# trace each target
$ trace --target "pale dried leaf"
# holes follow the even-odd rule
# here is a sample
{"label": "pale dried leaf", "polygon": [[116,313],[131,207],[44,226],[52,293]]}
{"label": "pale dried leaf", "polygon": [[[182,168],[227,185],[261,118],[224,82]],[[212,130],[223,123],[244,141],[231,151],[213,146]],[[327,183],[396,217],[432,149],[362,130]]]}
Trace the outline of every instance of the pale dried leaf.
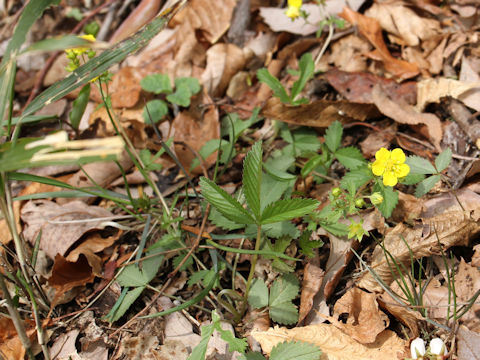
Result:
{"label": "pale dried leaf", "polygon": [[[472,63],[471,59],[464,56],[462,59],[462,63],[460,71],[459,80],[469,83],[473,83],[480,84],[480,77],[478,73],[479,70],[478,67],[475,69]],[[458,99],[464,103],[467,106],[477,111],[480,111],[480,86],[478,87],[467,91],[459,96]]]}
{"label": "pale dried leaf", "polygon": [[[347,334],[357,341],[362,344],[369,344],[375,342],[378,335],[388,327],[389,323],[388,315],[379,310],[375,294],[365,292],[358,288],[352,288],[341,297],[335,304],[333,312],[333,324]],[[345,324],[337,319],[343,314],[349,314]]]}
{"label": "pale dried leaf", "polygon": [[480,87],[480,82],[468,82],[444,78],[429,78],[417,82],[417,103],[416,107],[420,112],[429,103],[438,103],[442,97],[448,96],[459,99],[461,95],[470,90]]}
{"label": "pale dried leaf", "polygon": [[302,322],[308,314],[312,308],[313,304],[313,299],[320,289],[322,284],[325,273],[321,268],[316,265],[310,260],[306,265],[304,271],[304,275],[302,285],[300,302],[299,313],[299,318],[298,323]]}
{"label": "pale dried leaf", "polygon": [[404,40],[404,44],[411,46],[415,46],[419,44],[421,40],[425,40],[435,35],[440,32],[440,24],[437,20],[420,17],[411,9],[400,2],[391,3],[374,3],[364,14],[377,20],[383,29],[392,34],[399,36]]}
{"label": "pale dried leaf", "polygon": [[440,146],[440,142],[442,139],[442,128],[440,119],[436,115],[429,113],[419,113],[414,107],[404,103],[398,103],[389,98],[380,86],[377,85],[373,87],[372,96],[374,102],[380,112],[399,123],[412,125],[423,124],[427,127],[430,139],[437,149],[441,150]]}
{"label": "pale dried leaf", "polygon": [[331,53],[329,57],[329,62],[334,64],[337,69],[347,72],[359,72],[367,70],[367,62],[364,54],[372,48],[367,41],[360,37],[354,34],[352,34],[338,40],[331,44]]}
{"label": "pale dried leaf", "polygon": [[322,350],[321,360],[373,360],[396,359],[406,355],[404,352],[407,342],[399,338],[393,331],[385,330],[377,336],[377,340],[373,343],[368,345],[364,345],[357,342],[349,336],[331,324],[318,324],[304,327],[299,327],[291,329],[282,328],[278,327],[272,328],[265,332],[254,331],[251,335],[261,344],[263,351],[269,354],[274,346],[281,342],[290,341],[300,341],[314,344]]}
{"label": "pale dried leaf", "polygon": [[[480,196],[469,190],[461,190],[456,193],[456,198],[452,193],[445,194],[425,203],[426,210],[421,219],[422,225],[413,227],[401,223],[395,226],[385,237],[383,245],[388,250],[398,263],[402,263],[409,269],[411,260],[411,252],[416,260],[434,254],[440,254],[440,246],[445,250],[452,246],[464,246],[468,244],[471,238],[480,232],[479,216],[480,210]],[[388,285],[392,282],[394,278],[382,248],[378,245],[373,252],[371,266],[376,275]],[[382,288],[370,272],[364,272],[357,285],[370,291],[382,292]],[[457,198],[461,202],[463,209],[458,205]]]}
{"label": "pale dried leaf", "polygon": [[223,96],[233,76],[245,66],[246,57],[244,56],[244,52],[237,46],[233,44],[220,43],[214,45],[207,50],[207,65],[203,74],[202,75],[202,82],[204,86],[211,95],[215,97],[219,97]]}
{"label": "pale dried leaf", "polygon": [[61,333],[55,340],[53,344],[50,349],[50,354],[53,359],[58,360],[69,360],[70,358],[75,359],[81,359],[78,354],[75,343],[80,332],[77,328],[66,333]]}
{"label": "pale dried leaf", "polygon": [[476,332],[470,330],[464,326],[460,326],[457,334],[458,344],[458,350],[457,352],[458,360],[480,360],[480,334]]}
{"label": "pale dried leaf", "polygon": [[78,201],[74,201],[62,206],[47,200],[35,200],[27,202],[21,212],[21,218],[26,224],[23,234],[26,240],[33,244],[41,230],[40,247],[50,258],[54,259],[57,254],[65,255],[70,248],[87,232],[94,229],[104,229],[105,218],[110,218],[112,213],[98,206],[89,206],[82,202]]}

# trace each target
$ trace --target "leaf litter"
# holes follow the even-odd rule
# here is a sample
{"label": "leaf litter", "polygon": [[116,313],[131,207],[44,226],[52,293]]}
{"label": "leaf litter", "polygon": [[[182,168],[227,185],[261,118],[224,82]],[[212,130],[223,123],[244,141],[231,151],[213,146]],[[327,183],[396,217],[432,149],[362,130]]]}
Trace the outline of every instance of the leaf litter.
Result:
{"label": "leaf litter", "polygon": [[[124,155],[118,162],[85,164],[75,173],[66,168],[51,177],[85,190],[104,189],[136,200],[122,210],[112,202],[91,196],[82,198],[54,197],[14,202],[15,224],[33,249],[36,243],[49,260],[41,283],[59,316],[85,310],[88,315],[61,327],[50,339],[51,355],[60,358],[150,358],[155,359],[188,358],[199,343],[208,341],[207,355],[216,358],[238,358],[240,353],[227,351],[234,343],[227,333],[247,338],[252,349],[278,357],[278,342],[295,341],[312,343],[322,350],[321,359],[355,359],[406,358],[409,340],[422,335],[433,319],[440,333],[450,326],[452,280],[458,303],[464,305],[478,296],[478,172],[474,161],[478,154],[479,68],[478,33],[473,16],[476,3],[458,0],[441,9],[433,3],[347,2],[326,1],[325,9],[310,2],[303,7],[311,16],[292,21],[276,3],[262,0],[218,2],[191,0],[154,39],[115,70],[110,88],[113,116],[137,151],[148,151],[153,182],[143,181],[138,161]],[[369,162],[379,148],[399,146],[432,162],[447,147],[453,148],[453,163],[431,176],[431,186],[420,199],[414,198],[412,187],[403,184],[391,218],[384,219],[378,211],[362,210],[357,218],[372,236],[360,243],[323,231],[315,232],[309,240],[326,242],[307,256],[297,242],[287,243],[282,234],[295,238],[311,224],[295,219],[267,229],[262,257],[254,270],[266,289],[266,301],[237,317],[241,304],[232,292],[221,292],[222,288],[245,291],[246,265],[254,259],[252,253],[228,253],[218,264],[206,255],[215,251],[203,238],[245,251],[254,249],[254,231],[251,225],[233,229],[229,219],[209,208],[206,215],[194,197],[198,175],[219,175],[216,182],[237,198],[239,206],[252,208],[252,194],[240,190],[242,164],[249,147],[258,139],[263,139],[266,163],[262,180],[274,200],[302,195],[315,197],[325,180],[346,188],[339,154],[326,170],[316,167],[311,173],[293,180],[313,154],[324,154],[329,145],[325,129],[339,120],[345,127],[341,147],[359,146]],[[151,99],[165,101],[170,94],[149,93],[140,85],[143,77],[157,73],[165,74],[174,88],[179,77],[196,77],[203,89],[185,105],[174,104],[154,125],[144,116],[144,106]],[[128,37],[150,21],[162,6],[157,0],[111,7],[96,16],[111,44]],[[158,220],[142,255],[158,257],[154,265],[133,259],[145,224],[135,220],[121,221],[126,210],[145,215],[158,204],[156,188],[163,192],[174,215],[181,219],[181,235],[164,233],[169,221]],[[118,326],[128,325],[115,333],[88,303],[92,297],[106,290],[98,304],[106,315],[123,295],[117,285],[108,285],[122,269],[144,276],[137,285],[125,283],[120,274],[118,282],[137,294]],[[308,103],[293,104],[277,99],[266,84],[258,81],[257,70],[264,67],[285,87],[294,90],[304,53],[311,53],[316,62],[311,81],[292,101],[305,97]],[[89,98],[92,111],[72,137],[93,138],[116,134],[105,107],[96,107],[103,99],[95,86]],[[457,359],[474,359],[479,325],[477,300],[458,321]],[[423,313],[400,298],[405,297],[405,282],[413,260],[428,264],[430,282],[409,284],[410,291],[423,292]],[[21,97],[35,91],[31,78],[47,63],[39,57],[40,66],[31,67],[20,61],[15,109],[25,104]],[[0,353],[8,358],[23,358],[25,352],[8,321],[3,322],[0,333]],[[210,296],[193,306],[160,318],[155,331],[134,314],[152,315],[190,301],[210,285]],[[42,83],[48,85],[67,76],[65,59],[60,55]],[[239,40],[228,31],[242,2],[252,20],[240,22]],[[210,310],[220,311],[222,331],[204,339],[202,331],[212,325]],[[18,196],[61,190],[59,186],[26,187]],[[61,6],[55,9],[56,20],[75,25],[74,19],[65,17],[72,8]],[[0,220],[1,244],[12,249],[7,222]],[[177,298],[174,303],[164,297],[152,302],[152,286]],[[329,16],[345,19],[344,28],[329,29]],[[43,136],[56,125],[38,129],[28,128],[29,135]],[[100,5],[98,0],[76,4],[82,12]],[[57,35],[54,25],[36,33],[38,37]],[[66,120],[65,104],[60,110],[43,109]],[[179,286],[168,287],[169,275],[178,265],[180,272],[171,279]],[[186,251],[199,245],[194,263]],[[279,253],[302,260],[296,262],[277,257]],[[14,8],[10,7],[6,19],[13,20]],[[251,115],[257,105],[261,121]],[[403,271],[392,271],[392,259]],[[79,94],[74,92],[65,98],[70,102]],[[455,269],[455,279],[449,278],[448,269]],[[290,275],[301,282],[285,283]],[[321,207],[332,201],[323,195]],[[241,271],[238,277],[231,272],[232,267]],[[26,322],[29,336],[35,330]],[[165,148],[179,160],[173,162]],[[114,348],[112,338],[123,345]],[[459,125],[454,129],[450,114]],[[185,281],[195,275],[196,281]]]}

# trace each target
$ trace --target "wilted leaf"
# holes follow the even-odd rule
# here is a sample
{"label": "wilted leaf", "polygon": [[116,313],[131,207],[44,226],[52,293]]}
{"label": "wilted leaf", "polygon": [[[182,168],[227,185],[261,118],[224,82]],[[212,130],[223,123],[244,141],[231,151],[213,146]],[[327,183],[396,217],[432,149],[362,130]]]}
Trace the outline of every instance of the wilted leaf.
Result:
{"label": "wilted leaf", "polygon": [[[362,344],[369,344],[375,342],[377,335],[384,331],[389,324],[389,320],[386,314],[379,310],[375,294],[365,292],[358,288],[352,288],[343,295],[335,304],[333,312],[334,321],[334,325],[357,341]],[[338,320],[343,314],[349,314],[346,320],[346,324]]]}
{"label": "wilted leaf", "polygon": [[406,355],[404,351],[408,342],[399,338],[393,331],[385,330],[379,334],[376,341],[372,344],[364,345],[359,343],[343,332],[331,324],[319,324],[303,327],[299,327],[291,329],[276,327],[264,332],[258,331],[253,331],[251,335],[261,344],[263,351],[269,354],[274,346],[285,341],[300,341],[314,344],[322,350],[321,360],[378,360],[404,358]]}

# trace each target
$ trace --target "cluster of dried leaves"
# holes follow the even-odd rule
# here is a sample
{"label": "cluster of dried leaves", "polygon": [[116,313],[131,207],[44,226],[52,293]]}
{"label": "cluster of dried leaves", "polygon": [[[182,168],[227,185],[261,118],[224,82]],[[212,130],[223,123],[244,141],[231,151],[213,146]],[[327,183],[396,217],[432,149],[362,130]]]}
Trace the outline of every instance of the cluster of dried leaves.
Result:
{"label": "cluster of dried leaves", "polygon": [[[246,118],[257,105],[265,119],[264,126],[251,132],[252,139],[267,139],[272,136],[272,120],[317,128],[322,142],[322,129],[339,118],[347,129],[346,144],[357,144],[368,159],[381,147],[399,146],[413,154],[432,159],[442,148],[451,147],[455,159],[445,173],[451,184],[438,184],[424,200],[402,192],[396,211],[388,222],[376,211],[362,213],[365,229],[384,237],[383,245],[365,245],[320,232],[314,235],[325,239],[328,244],[296,270],[303,280],[299,308],[299,325],[291,329],[270,327],[268,317],[252,312],[244,322],[252,321],[250,344],[259,342],[267,355],[274,345],[288,339],[313,342],[323,350],[323,359],[393,359],[407,357],[408,339],[397,328],[401,322],[410,339],[419,336],[426,325],[418,310],[397,303],[391,295],[402,295],[384,253],[386,248],[397,261],[409,268],[412,258],[428,260],[431,278],[423,292],[428,318],[445,324],[449,299],[447,267],[456,269],[454,282],[458,304],[468,302],[480,287],[480,245],[472,246],[480,232],[479,133],[480,96],[479,5],[476,0],[436,1],[348,1],[326,1],[324,9],[312,3],[304,6],[310,18],[290,21],[279,7],[281,0],[192,0],[145,49],[129,57],[115,72],[109,88],[117,119],[137,149],[160,150],[160,143],[142,116],[144,104],[150,97],[139,87],[142,77],[159,71],[174,78],[189,76],[199,78],[204,91],[193,99],[191,106],[158,125],[162,138],[174,138],[173,151],[191,177],[206,171],[216,162],[215,154],[190,172],[190,165],[205,142],[220,137],[220,115],[235,111]],[[137,242],[131,233],[110,226],[123,216],[107,202],[88,199],[48,199],[14,203],[18,228],[31,245],[40,237],[40,256],[36,270],[52,302],[63,315],[82,309],[103,289],[116,271],[128,258]],[[199,311],[196,319],[187,314],[174,313],[159,321],[136,321],[129,332],[114,334],[97,319],[108,311],[119,295],[117,287],[111,285],[92,309],[68,324],[52,316],[46,326],[56,325],[68,330],[60,335],[52,331],[51,354],[57,359],[121,359],[155,359],[184,358],[201,339],[194,329],[208,319]],[[326,30],[319,39],[312,35],[319,29],[314,25],[328,14],[345,19],[346,27],[335,32],[325,54],[315,66],[319,73],[306,90],[311,103],[293,107],[281,103],[264,84],[255,83],[255,71],[264,65],[288,87],[296,79],[285,70],[297,67],[299,57],[308,50],[317,55],[327,38]],[[149,21],[162,5],[162,1],[142,1],[136,6],[131,2],[114,2],[94,16],[112,43],[127,37]],[[81,170],[74,166],[37,169],[36,173],[82,187],[94,185],[124,193],[124,178],[116,164],[89,164]],[[37,91],[36,78],[47,86],[65,77],[66,58],[59,56],[46,63],[46,58],[38,55],[20,62],[15,87],[19,108],[31,91]],[[456,334],[438,331],[457,351],[457,360],[477,359],[480,327],[479,304],[474,304],[461,320],[462,325]],[[53,35],[74,21],[64,17],[74,7],[85,9],[87,16],[101,1],[71,0],[44,16],[31,35],[31,41]],[[80,127],[83,137],[103,137],[114,133],[104,107],[96,109],[101,100],[99,92],[94,90]],[[166,156],[159,158],[164,170],[152,174],[166,198],[188,182],[173,160]],[[0,317],[0,352],[10,359],[23,359],[24,353],[10,321]],[[134,197],[152,193],[127,155],[120,161]],[[298,189],[324,202],[331,185],[315,185],[309,177],[298,184]],[[237,185],[242,155],[238,156],[219,182],[232,191]],[[166,295],[189,296],[193,292],[185,290],[186,274],[180,272],[164,290]],[[45,107],[41,112],[66,117],[73,95]],[[12,4],[1,21],[3,44],[9,39],[9,27],[20,10]],[[200,228],[201,210],[194,204],[182,224],[191,229]],[[209,353],[216,358],[232,358],[219,337],[210,343]],[[58,190],[54,187],[32,183],[23,187],[18,196]],[[365,251],[368,266],[376,272],[362,271],[352,251]],[[168,298],[160,296],[151,309],[163,310],[174,306]],[[11,240],[4,221],[0,221],[0,242],[7,247]],[[29,130],[31,135],[52,131],[57,123]],[[445,263],[441,255],[453,247],[455,256]],[[392,290],[387,294],[379,279]],[[115,348],[116,340],[122,339],[122,346]],[[125,20],[125,10],[134,9]],[[32,326],[27,334],[36,337]]]}

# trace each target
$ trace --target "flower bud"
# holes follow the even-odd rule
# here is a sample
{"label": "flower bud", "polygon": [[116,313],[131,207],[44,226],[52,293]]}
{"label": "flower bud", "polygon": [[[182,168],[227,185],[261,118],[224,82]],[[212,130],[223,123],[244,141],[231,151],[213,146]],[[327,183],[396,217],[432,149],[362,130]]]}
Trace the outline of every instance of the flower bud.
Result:
{"label": "flower bud", "polygon": [[342,194],[342,190],[338,187],[336,187],[332,189],[332,195],[336,198],[337,198]]}
{"label": "flower bud", "polygon": [[424,339],[419,338],[415,338],[411,343],[410,347],[412,359],[422,359],[426,352]]}
{"label": "flower bud", "polygon": [[370,200],[373,205],[380,205],[383,201],[384,199],[380,192],[375,192],[370,196]]}
{"label": "flower bud", "polygon": [[357,208],[361,208],[365,205],[365,201],[361,198],[359,198],[355,200],[355,205]]}
{"label": "flower bud", "polygon": [[442,339],[438,338],[433,338],[430,342],[430,352],[434,355],[438,355],[439,357],[447,354],[448,352],[445,344]]}

